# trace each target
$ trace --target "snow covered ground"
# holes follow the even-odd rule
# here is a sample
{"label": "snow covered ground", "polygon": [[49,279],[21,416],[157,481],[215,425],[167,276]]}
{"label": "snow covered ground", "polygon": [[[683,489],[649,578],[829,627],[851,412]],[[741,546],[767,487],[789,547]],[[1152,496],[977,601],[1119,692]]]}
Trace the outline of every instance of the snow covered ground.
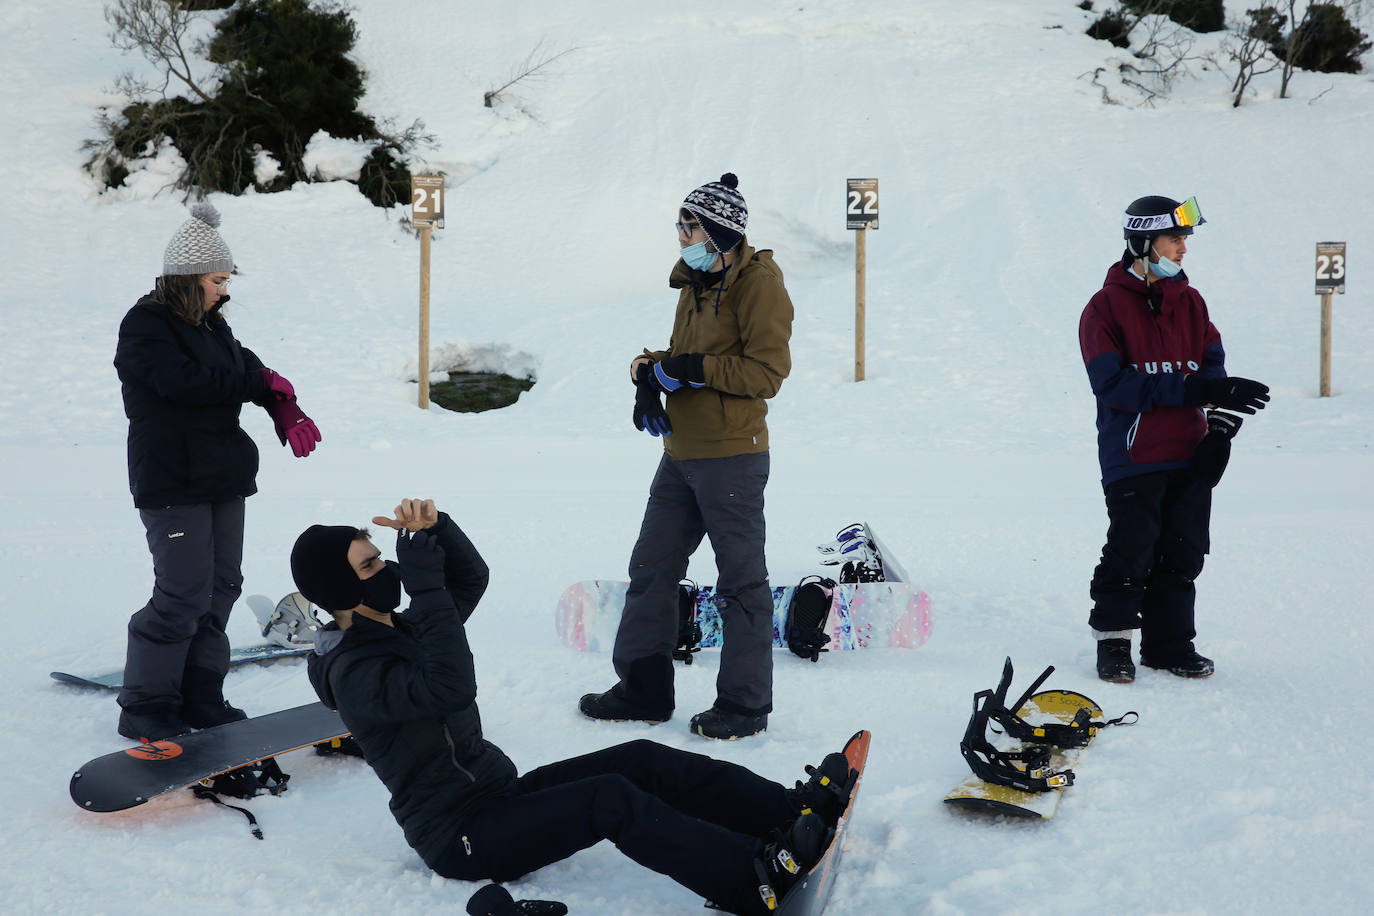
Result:
{"label": "snow covered ground", "polygon": [[[900,0],[518,3],[358,0],[359,49],[374,114],[425,121],[440,139],[428,162],[449,173],[448,228],[435,235],[432,341],[445,358],[537,375],[516,406],[477,416],[414,408],[417,241],[344,182],[214,201],[240,267],[228,316],[239,338],[292,380],[325,439],[307,461],[277,446],[267,416],[249,408],[244,423],[263,451],[259,494],[249,501],[245,592],[278,596],[291,589],[286,555],[308,523],[362,523],[406,496],[433,496],[463,524],[492,566],[492,585],[471,625],[487,733],[523,768],[639,736],[720,755],[787,782],[862,726],[874,733],[868,773],[831,913],[1364,913],[1371,893],[1370,696],[1374,339],[1367,252],[1374,251],[1371,76],[1299,74],[1286,101],[1267,76],[1242,108],[1230,108],[1228,74],[1198,61],[1153,108],[1104,75],[1116,105],[1105,105],[1091,74],[1124,54],[1082,34],[1092,16],[1069,0]],[[13,742],[0,794],[0,909],[7,913],[458,912],[476,886],[434,877],[404,843],[377,779],[356,761],[287,756],[291,792],[248,802],[267,834],[256,843],[236,816],[185,796],[115,815],[84,814],[67,797],[68,775],[85,760],[119,746],[114,698],[52,684],[47,671],[99,668],[122,659],[126,617],[147,599],[151,567],[125,482],[124,424],[112,359],[119,317],[149,287],[184,206],[148,172],[133,190],[96,194],[78,149],[119,70],[138,64],[110,48],[96,3],[10,0],[0,6],[0,251],[4,252],[0,389],[0,601],[10,628],[0,675],[0,728]],[[632,428],[624,365],[641,346],[667,343],[675,207],[690,189],[730,169],[739,175],[754,244],[774,249],[796,307],[793,374],[773,404],[768,561],[775,584],[818,571],[813,546],[853,519],[870,520],[935,603],[935,633],[924,648],[776,659],[776,712],[760,740],[710,746],[686,733],[686,719],[713,698],[714,658],[679,671],[679,717],[662,727],[606,726],[579,716],[576,697],[611,683],[609,660],[558,646],[551,617],[559,591],[578,578],[623,576],[660,444]],[[1095,680],[1086,585],[1106,528],[1093,449],[1093,405],[1075,343],[1078,313],[1120,251],[1118,212],[1145,193],[1198,196],[1206,217],[1186,261],[1224,337],[1231,371],[1272,385],[1272,407],[1246,422],[1215,505],[1212,554],[1199,584],[1199,646],[1219,672],[1202,683],[1147,671],[1130,687]],[[994,685],[1008,654],[1022,684],[1053,663],[1051,686],[1088,692],[1112,715],[1137,709],[1140,724],[1102,734],[1054,820],[1036,824],[967,818],[938,802],[967,769],[957,750],[974,691]],[[697,913],[701,901],[603,844],[519,881],[515,894],[566,900],[576,915]],[[852,382],[853,240],[840,219],[846,177],[880,177],[882,228],[868,239],[868,380]],[[1313,244],[1345,239],[1354,271],[1335,311],[1333,398],[1319,399]],[[226,693],[254,715],[314,700],[301,663],[281,662],[232,672]],[[491,110],[481,103],[539,44],[568,54]],[[229,625],[235,643],[255,642],[253,616],[241,606]],[[690,574],[715,580],[708,549]]]}

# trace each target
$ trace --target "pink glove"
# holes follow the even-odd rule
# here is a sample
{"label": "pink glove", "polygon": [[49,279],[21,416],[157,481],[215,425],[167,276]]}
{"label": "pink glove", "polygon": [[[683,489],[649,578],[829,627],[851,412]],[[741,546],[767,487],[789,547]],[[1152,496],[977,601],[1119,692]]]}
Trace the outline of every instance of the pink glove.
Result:
{"label": "pink glove", "polygon": [[270,369],[264,367],[260,372],[267,390],[278,400],[291,400],[295,397],[293,385],[284,377]]}
{"label": "pink glove", "polygon": [[300,410],[294,399],[288,400],[273,401],[266,408],[273,420],[276,432],[283,445],[289,443],[296,458],[304,457],[311,453],[322,438],[316,424]]}

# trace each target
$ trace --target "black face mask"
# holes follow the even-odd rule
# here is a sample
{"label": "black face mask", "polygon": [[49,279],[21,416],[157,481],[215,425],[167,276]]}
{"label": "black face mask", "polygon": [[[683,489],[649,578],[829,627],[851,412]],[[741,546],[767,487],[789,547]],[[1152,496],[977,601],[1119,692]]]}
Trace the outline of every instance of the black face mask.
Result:
{"label": "black face mask", "polygon": [[386,561],[384,568],[362,582],[362,604],[375,611],[382,613],[392,612],[399,606],[402,589],[402,584],[395,561]]}

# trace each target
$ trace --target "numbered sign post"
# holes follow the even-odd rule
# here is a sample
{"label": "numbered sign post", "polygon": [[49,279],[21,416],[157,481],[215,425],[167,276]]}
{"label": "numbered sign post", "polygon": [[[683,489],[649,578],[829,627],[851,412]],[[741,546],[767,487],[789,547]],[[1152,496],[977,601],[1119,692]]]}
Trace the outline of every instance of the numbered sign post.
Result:
{"label": "numbered sign post", "polygon": [[1315,291],[1321,298],[1321,352],[1319,394],[1322,398],[1330,396],[1330,361],[1332,318],[1331,297],[1333,293],[1344,294],[1346,274],[1346,242],[1319,242],[1316,246],[1316,272]]}
{"label": "numbered sign post", "polygon": [[442,175],[412,175],[411,182],[412,204],[412,222],[420,235],[420,269],[419,348],[418,357],[419,407],[426,410],[429,405],[429,308],[430,286],[430,253],[431,233],[434,228],[443,228],[444,206],[444,179]]}
{"label": "numbered sign post", "polygon": [[866,179],[847,179],[846,229],[856,230],[855,345],[855,382],[865,379],[866,239],[867,231],[878,229],[878,178]]}

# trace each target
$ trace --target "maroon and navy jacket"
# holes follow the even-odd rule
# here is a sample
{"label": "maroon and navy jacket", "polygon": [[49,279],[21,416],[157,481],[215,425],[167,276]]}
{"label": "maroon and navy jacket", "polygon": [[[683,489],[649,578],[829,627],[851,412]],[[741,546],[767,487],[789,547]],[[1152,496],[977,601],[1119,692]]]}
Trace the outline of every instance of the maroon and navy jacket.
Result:
{"label": "maroon and navy jacket", "polygon": [[1224,351],[1219,333],[1211,322],[1202,296],[1190,286],[1185,274],[1149,285],[1119,262],[1109,269],[1102,289],[1092,297],[1081,316],[1079,330],[1080,345],[1090,383],[1097,400],[1098,447],[1103,486],[1132,475],[1187,466],[1207,428],[1204,410],[1184,403],[1184,377],[1195,372],[1205,377],[1224,377]]}

